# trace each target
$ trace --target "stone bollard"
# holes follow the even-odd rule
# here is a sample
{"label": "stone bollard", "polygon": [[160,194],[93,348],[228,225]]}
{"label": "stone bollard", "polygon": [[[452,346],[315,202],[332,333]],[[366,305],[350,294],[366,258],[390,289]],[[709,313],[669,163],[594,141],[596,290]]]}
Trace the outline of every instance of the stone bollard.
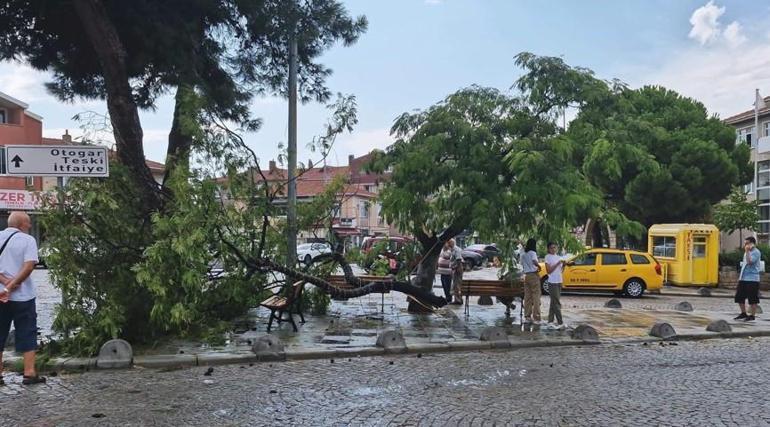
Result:
{"label": "stone bollard", "polygon": [[725,320],[717,320],[711,322],[706,328],[707,331],[720,333],[727,332],[731,332],[732,330],[731,325]]}
{"label": "stone bollard", "polygon": [[127,341],[120,339],[114,339],[106,342],[101,348],[97,357],[96,367],[100,369],[127,368],[131,366],[133,361],[133,353],[131,345]]}
{"label": "stone bollard", "polygon": [[377,338],[376,342],[376,346],[385,349],[385,353],[399,353],[406,352],[407,348],[404,338],[400,331],[392,330],[388,330],[380,333]]}
{"label": "stone bollard", "polygon": [[285,347],[282,341],[277,337],[269,334],[261,336],[254,341],[252,345],[252,352],[256,355],[258,360],[270,361],[271,360],[283,360],[285,357]]}
{"label": "stone bollard", "polygon": [[618,309],[622,308],[622,303],[617,299],[611,299],[605,303],[604,307],[609,308]]}
{"label": "stone bollard", "polygon": [[669,323],[661,322],[656,322],[652,327],[650,331],[649,335],[665,339],[676,338],[676,333],[673,327]]}
{"label": "stone bollard", "polygon": [[491,296],[480,296],[477,303],[479,304],[477,305],[483,305],[487,306],[492,305],[494,304]]}
{"label": "stone bollard", "polygon": [[710,289],[708,288],[702,287],[697,290],[699,296],[708,297],[712,296],[712,293]]}
{"label": "stone bollard", "polygon": [[678,311],[691,312],[693,311],[693,306],[688,302],[686,300],[675,305],[674,309]]}
{"label": "stone bollard", "polygon": [[480,335],[480,340],[483,341],[490,342],[494,348],[500,348],[507,347],[511,346],[506,332],[504,328],[491,326],[483,329]]}
{"label": "stone bollard", "polygon": [[587,342],[595,343],[599,342],[598,332],[592,326],[583,324],[576,327],[572,332],[571,336],[573,339],[580,340]]}

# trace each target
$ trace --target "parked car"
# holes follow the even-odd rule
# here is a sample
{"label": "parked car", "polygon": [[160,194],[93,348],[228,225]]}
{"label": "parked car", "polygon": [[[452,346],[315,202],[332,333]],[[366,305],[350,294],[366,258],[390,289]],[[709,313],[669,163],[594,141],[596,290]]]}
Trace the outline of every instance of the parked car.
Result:
{"label": "parked car", "polygon": [[[603,248],[597,248],[568,259],[563,272],[563,290],[571,290],[610,291],[616,294],[621,294],[632,297],[641,297],[645,291],[662,289],[663,283],[662,266],[651,254],[637,251]],[[541,263],[540,276],[544,294],[548,292],[548,283],[545,264]]]}
{"label": "parked car", "polygon": [[499,260],[501,257],[501,253],[499,249],[493,244],[474,244],[466,247],[465,250],[476,252],[480,254],[484,257],[484,263],[493,261],[497,257]]}
{"label": "parked car", "polygon": [[303,262],[308,265],[318,256],[325,253],[331,253],[332,251],[331,246],[327,243],[308,243],[304,244],[297,245],[297,260]]}
{"label": "parked car", "polygon": [[462,254],[464,265],[465,270],[468,271],[473,270],[474,268],[483,266],[484,262],[484,256],[477,252],[467,249],[462,250]]}

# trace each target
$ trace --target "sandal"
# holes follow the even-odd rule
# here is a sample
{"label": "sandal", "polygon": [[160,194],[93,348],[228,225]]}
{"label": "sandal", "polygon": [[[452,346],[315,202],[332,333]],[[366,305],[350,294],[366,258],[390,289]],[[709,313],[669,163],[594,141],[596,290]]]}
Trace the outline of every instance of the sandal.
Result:
{"label": "sandal", "polygon": [[26,374],[23,378],[22,384],[25,385],[30,385],[46,383],[46,379],[45,377],[41,377],[37,375],[33,376],[26,376]]}

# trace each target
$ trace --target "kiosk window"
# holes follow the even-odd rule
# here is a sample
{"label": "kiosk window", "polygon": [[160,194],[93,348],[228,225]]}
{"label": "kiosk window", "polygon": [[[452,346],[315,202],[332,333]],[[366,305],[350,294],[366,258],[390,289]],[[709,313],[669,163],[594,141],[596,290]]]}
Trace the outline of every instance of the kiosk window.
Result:
{"label": "kiosk window", "polygon": [[653,256],[662,257],[674,258],[676,254],[676,237],[660,236],[654,236],[653,239]]}

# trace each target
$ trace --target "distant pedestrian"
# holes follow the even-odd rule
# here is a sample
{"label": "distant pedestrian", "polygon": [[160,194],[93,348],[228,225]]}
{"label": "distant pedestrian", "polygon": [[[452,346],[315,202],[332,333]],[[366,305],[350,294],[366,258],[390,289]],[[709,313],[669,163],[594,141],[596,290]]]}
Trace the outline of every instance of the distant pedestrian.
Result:
{"label": "distant pedestrian", "polygon": [[450,268],[452,272],[452,292],[454,299],[452,303],[454,305],[462,305],[461,287],[463,278],[464,262],[462,255],[462,251],[456,244],[455,239],[450,239],[449,246],[451,250],[450,263]]}
{"label": "distant pedestrian", "polygon": [[24,369],[22,384],[27,385],[44,383],[46,379],[37,375],[35,364],[37,345],[37,316],[35,302],[35,288],[30,275],[38,261],[37,242],[29,233],[31,222],[27,213],[15,211],[11,213],[8,219],[8,227],[0,233],[0,292],[0,386],[4,385],[2,377],[2,356],[12,321],[15,327],[15,348],[18,353],[22,353]]}
{"label": "distant pedestrian", "polygon": [[523,252],[520,257],[521,266],[524,274],[525,284],[524,306],[525,318],[525,323],[541,323],[540,305],[541,293],[541,287],[538,273],[541,269],[537,255],[536,248],[536,239],[529,239],[526,243]]}
{"label": "distant pedestrian", "polygon": [[[760,251],[756,247],[756,239],[750,235],[744,242],[744,252],[743,263],[735,296],[735,302],[739,305],[741,312],[734,320],[754,321],[759,300],[760,265],[761,255]],[[750,307],[750,314],[747,314],[745,301],[748,300]]]}
{"label": "distant pedestrian", "polygon": [[[557,254],[558,247],[555,243],[549,242],[547,246],[548,252],[545,258],[545,265],[548,276],[548,293],[550,297],[550,304],[548,318],[548,325],[556,329],[563,329],[564,325],[562,316],[560,299],[563,279],[562,273],[565,263],[564,259]],[[556,324],[553,323],[556,319]]]}
{"label": "distant pedestrian", "polygon": [[440,275],[442,287],[444,292],[446,301],[451,304],[452,300],[452,272],[450,262],[452,251],[451,247],[449,246],[449,242],[446,242],[443,247],[439,256],[438,260],[437,273]]}

